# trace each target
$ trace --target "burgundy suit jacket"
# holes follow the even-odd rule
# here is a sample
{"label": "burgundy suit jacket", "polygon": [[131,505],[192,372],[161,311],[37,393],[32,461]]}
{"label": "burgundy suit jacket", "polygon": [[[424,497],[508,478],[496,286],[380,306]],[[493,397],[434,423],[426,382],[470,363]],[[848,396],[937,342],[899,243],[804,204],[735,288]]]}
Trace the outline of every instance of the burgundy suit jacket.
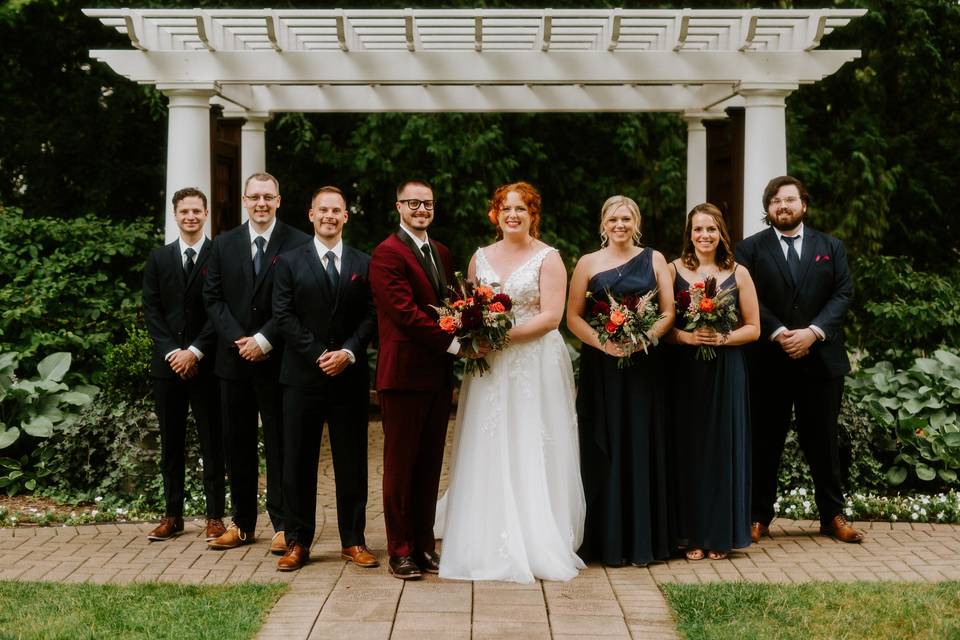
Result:
{"label": "burgundy suit jacket", "polygon": [[[369,279],[378,317],[379,343],[376,382],[377,390],[441,391],[452,386],[454,357],[446,352],[453,338],[437,326],[438,314],[428,305],[440,305],[441,299],[409,243],[409,239],[402,236],[406,231],[401,230],[387,238],[373,251],[369,268]],[[430,239],[433,255],[448,284],[454,281],[450,251],[443,245]]]}

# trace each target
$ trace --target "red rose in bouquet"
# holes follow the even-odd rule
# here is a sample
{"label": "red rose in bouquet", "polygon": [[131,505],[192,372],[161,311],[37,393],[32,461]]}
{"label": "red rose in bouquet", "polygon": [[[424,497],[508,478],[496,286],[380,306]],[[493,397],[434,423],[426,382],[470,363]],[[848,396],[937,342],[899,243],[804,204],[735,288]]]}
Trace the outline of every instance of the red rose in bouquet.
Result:
{"label": "red rose in bouquet", "polygon": [[607,290],[607,301],[596,299],[591,293],[587,293],[588,300],[592,302],[587,321],[597,332],[601,345],[610,340],[616,341],[627,355],[618,359],[618,366],[622,368],[629,365],[631,356],[641,349],[646,353],[648,345],[657,345],[657,338],[648,334],[651,329],[662,316],[659,312],[656,300],[656,289],[642,296],[635,294],[626,294],[619,301]]}

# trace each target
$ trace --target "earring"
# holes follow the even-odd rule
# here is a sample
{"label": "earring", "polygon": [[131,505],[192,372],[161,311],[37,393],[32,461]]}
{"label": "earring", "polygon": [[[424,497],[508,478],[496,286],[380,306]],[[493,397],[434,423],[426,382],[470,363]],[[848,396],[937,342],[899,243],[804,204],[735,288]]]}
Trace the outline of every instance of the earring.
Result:
{"label": "earring", "polygon": [[633,238],[634,244],[639,245],[642,237],[642,233],[638,230],[633,234]]}
{"label": "earring", "polygon": [[600,232],[601,243],[599,247],[604,248],[608,243],[608,236],[605,230],[604,230]]}

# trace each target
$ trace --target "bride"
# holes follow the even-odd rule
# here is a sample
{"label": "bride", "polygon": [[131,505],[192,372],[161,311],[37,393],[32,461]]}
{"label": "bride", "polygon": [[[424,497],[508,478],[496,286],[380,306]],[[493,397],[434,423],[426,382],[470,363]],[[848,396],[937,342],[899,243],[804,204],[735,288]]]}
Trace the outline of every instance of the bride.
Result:
{"label": "bride", "polygon": [[585,566],[575,552],[583,537],[585,501],[580,477],[572,366],[565,343],[557,329],[563,315],[567,273],[557,250],[538,240],[541,196],[530,184],[520,182],[499,187],[493,195],[488,216],[497,229],[498,242],[477,250],[469,265],[469,279],[491,285],[512,297],[514,318],[507,349],[486,355],[491,368],[482,376],[466,376],[460,392],[448,490],[437,506],[436,535],[444,540],[439,576],[452,579],[531,582],[535,579],[570,580]]}

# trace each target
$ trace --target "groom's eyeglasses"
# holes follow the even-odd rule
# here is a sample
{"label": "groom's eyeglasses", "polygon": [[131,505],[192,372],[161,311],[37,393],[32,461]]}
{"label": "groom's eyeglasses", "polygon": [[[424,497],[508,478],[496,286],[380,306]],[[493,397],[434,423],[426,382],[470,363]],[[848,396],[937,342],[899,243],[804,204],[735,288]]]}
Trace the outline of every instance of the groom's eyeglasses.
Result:
{"label": "groom's eyeglasses", "polygon": [[434,210],[434,206],[435,200],[404,199],[406,200],[400,200],[399,202],[405,203],[411,210],[415,210],[419,209],[422,205],[425,210],[430,211]]}

